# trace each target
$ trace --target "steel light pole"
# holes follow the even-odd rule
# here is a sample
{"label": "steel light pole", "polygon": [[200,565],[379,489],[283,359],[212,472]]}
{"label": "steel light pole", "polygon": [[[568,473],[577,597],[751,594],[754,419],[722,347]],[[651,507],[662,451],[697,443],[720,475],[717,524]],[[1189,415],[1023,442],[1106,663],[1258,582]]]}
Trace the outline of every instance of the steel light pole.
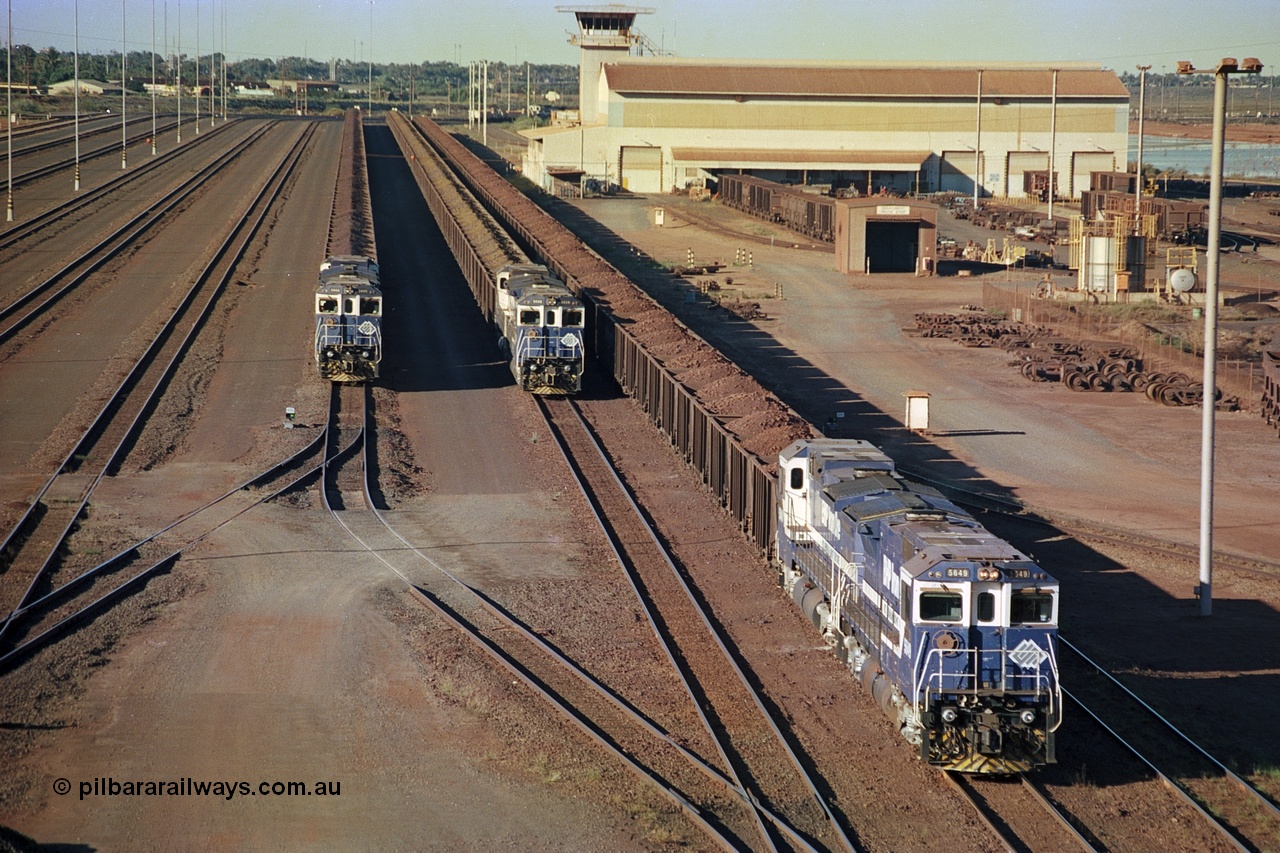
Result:
{"label": "steel light pole", "polygon": [[368,116],[372,119],[372,66],[373,40],[373,0],[370,0],[369,9],[369,32],[370,52],[368,70]]}
{"label": "steel light pole", "polygon": [[13,117],[12,96],[12,1],[7,2],[6,61],[6,106],[7,166],[7,181],[6,222],[14,222],[13,183],[12,146],[12,123]]}
{"label": "steel light pole", "polygon": [[151,152],[154,157],[157,153],[157,145],[156,134],[157,128],[156,87],[157,83],[156,76],[156,9],[155,0],[152,0],[152,34],[153,38],[152,51],[152,86],[151,95],[153,124],[152,122]]}
{"label": "steel light pole", "polygon": [[73,187],[75,192],[79,192],[81,187],[80,145],[79,128],[79,99],[80,87],[78,53],[78,0],[73,3],[74,27],[74,126],[74,135],[75,139],[74,152],[74,160]]}
{"label": "steel light pole", "polygon": [[1204,396],[1202,423],[1199,581],[1195,591],[1199,599],[1199,612],[1202,617],[1212,615],[1212,543],[1215,416],[1216,408],[1216,358],[1218,323],[1218,283],[1221,237],[1223,166],[1228,76],[1233,73],[1261,73],[1262,65],[1257,58],[1247,58],[1240,64],[1233,58],[1223,58],[1215,69],[1197,69],[1188,61],[1178,61],[1177,74],[1211,73],[1215,75],[1213,126],[1205,303]]}
{"label": "steel light pole", "polygon": [[127,121],[126,117],[127,105],[126,97],[127,93],[127,53],[126,30],[126,3],[122,0],[121,32],[122,36],[121,83],[121,123],[122,135],[121,166],[122,170],[127,169]]}

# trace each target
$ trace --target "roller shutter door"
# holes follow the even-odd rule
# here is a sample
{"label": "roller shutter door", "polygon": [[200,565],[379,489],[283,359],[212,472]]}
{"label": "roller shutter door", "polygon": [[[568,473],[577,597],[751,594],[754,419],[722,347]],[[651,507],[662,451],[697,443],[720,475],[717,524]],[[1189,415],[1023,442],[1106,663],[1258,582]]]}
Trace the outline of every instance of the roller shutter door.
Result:
{"label": "roller shutter door", "polygon": [[1074,152],[1072,156],[1072,182],[1071,193],[1072,197],[1078,198],[1083,191],[1090,189],[1091,172],[1099,171],[1104,172],[1113,172],[1116,168],[1116,164],[1114,152],[1108,151],[1104,152],[1095,151],[1091,152]]}
{"label": "roller shutter door", "polygon": [[1024,197],[1024,173],[1030,171],[1048,171],[1048,152],[1009,152],[1006,174],[1006,195],[1010,197]]}
{"label": "roller shutter door", "polygon": [[660,147],[623,146],[620,153],[621,165],[622,187],[629,191],[639,193],[656,193],[662,191],[662,153]]}
{"label": "roller shutter door", "polygon": [[971,149],[967,151],[943,151],[940,162],[939,189],[944,192],[956,192],[972,195],[975,187],[974,180],[975,154]]}

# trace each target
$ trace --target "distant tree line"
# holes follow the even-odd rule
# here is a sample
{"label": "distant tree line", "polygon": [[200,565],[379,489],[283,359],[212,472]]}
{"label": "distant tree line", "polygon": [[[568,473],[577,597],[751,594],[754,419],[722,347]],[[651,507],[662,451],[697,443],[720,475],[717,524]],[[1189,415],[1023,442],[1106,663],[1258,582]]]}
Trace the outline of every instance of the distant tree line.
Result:
{"label": "distant tree line", "polygon": [[[367,88],[372,71],[372,93],[387,100],[407,99],[411,91],[420,98],[465,102],[469,76],[468,67],[450,62],[397,63],[381,64],[339,59],[333,65],[335,81],[346,86]],[[539,96],[549,90],[576,94],[578,68],[572,65],[489,63],[490,103],[509,92],[523,100],[527,72],[530,89]],[[163,84],[175,83],[180,72],[184,84],[194,84],[198,77],[207,83],[215,63],[221,76],[222,54],[200,55],[198,75],[195,56],[165,57],[145,51],[132,51],[127,54],[126,88],[141,93],[144,83],[151,83],[154,63],[156,81]],[[229,84],[260,83],[270,80],[330,80],[330,63],[302,57],[290,56],[277,59],[256,58],[226,62],[226,76]],[[12,83],[44,88],[75,77],[75,55],[49,46],[38,51],[27,45],[15,45],[12,50]],[[121,80],[121,54],[117,51],[101,54],[79,53],[79,78],[112,82]],[[0,48],[0,67],[7,66],[7,50]]]}

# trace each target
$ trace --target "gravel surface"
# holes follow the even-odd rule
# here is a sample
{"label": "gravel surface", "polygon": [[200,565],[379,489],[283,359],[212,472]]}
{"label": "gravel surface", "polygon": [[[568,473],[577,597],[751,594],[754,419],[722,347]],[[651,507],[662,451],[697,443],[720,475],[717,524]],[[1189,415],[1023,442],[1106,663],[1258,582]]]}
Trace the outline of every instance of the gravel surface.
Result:
{"label": "gravel surface", "polygon": [[[41,842],[123,850],[190,846],[483,849],[703,849],[707,842],[665,802],[600,753],[404,592],[404,582],[340,531],[307,491],[245,515],[122,604],[4,678],[0,696],[0,821]],[[732,271],[741,298],[759,300],[769,318],[748,324],[664,276],[647,283],[697,334],[744,365],[733,369],[638,299],[634,316],[684,378],[736,422],[763,455],[776,451],[797,424],[752,406],[753,374],[816,425],[842,410],[852,426],[939,475],[1149,531],[1195,529],[1178,510],[1192,472],[1169,470],[1194,428],[1155,407],[1041,393],[986,356],[933,348],[898,332],[915,310],[976,302],[974,285],[909,278],[849,280],[828,271],[829,256],[754,245],[755,268]],[[688,716],[527,397],[517,391],[437,234],[419,227],[425,212],[383,129],[368,130],[379,257],[391,298],[384,380],[376,390],[379,477],[396,526],[425,553],[487,593],[696,745]],[[763,563],[631,403],[598,382],[598,366],[582,403],[615,459],[819,775],[835,809],[869,850],[999,849],[820,643]],[[160,525],[178,510],[310,439],[328,396],[310,361],[310,287],[323,244],[337,158],[337,123],[323,133],[279,214],[185,373],[172,405],[101,497],[85,529],[103,546]],[[1067,588],[1065,627],[1249,771],[1264,777],[1280,764],[1265,715],[1243,711],[1278,699],[1280,661],[1257,638],[1271,635],[1280,601],[1269,572],[1219,571],[1215,619],[1198,620],[1187,595],[1195,566],[1125,548],[1011,527],[1000,532],[1050,566]],[[1105,748],[1075,740],[1069,724],[1060,738],[1061,765],[1045,779],[1113,850],[1205,849],[1212,843],[1157,784],[1104,765]],[[51,780],[105,777],[341,781],[341,799],[55,797]],[[1233,547],[1269,549],[1274,440],[1249,420],[1224,418],[1223,466],[1242,495],[1222,497]],[[678,260],[692,242],[701,256],[731,258],[737,241],[692,227],[652,229],[646,215],[655,202],[678,212],[679,199],[585,202],[583,209],[650,258]],[[896,422],[902,389],[923,383],[936,393],[937,436],[908,436]],[[411,553],[384,553],[416,583],[435,589],[441,578]],[[1137,498],[1102,504],[1092,470],[1101,467]],[[295,405],[302,429],[281,429],[282,406]],[[1066,445],[1042,439],[1090,427]],[[759,226],[741,218],[726,223],[748,235]],[[1105,448],[1100,467],[1083,448]],[[1152,514],[1152,494],[1169,505]],[[0,391],[12,375],[0,364]]]}

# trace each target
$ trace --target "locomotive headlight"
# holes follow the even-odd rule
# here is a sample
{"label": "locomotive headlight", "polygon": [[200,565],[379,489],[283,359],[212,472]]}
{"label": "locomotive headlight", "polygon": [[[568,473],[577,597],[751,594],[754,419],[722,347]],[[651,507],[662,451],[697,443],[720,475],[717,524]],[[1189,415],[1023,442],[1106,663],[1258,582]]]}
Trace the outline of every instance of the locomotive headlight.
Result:
{"label": "locomotive headlight", "polygon": [[947,723],[952,723],[956,720],[958,715],[956,709],[951,707],[942,708],[941,715],[942,720]]}
{"label": "locomotive headlight", "polygon": [[1029,725],[1035,721],[1036,717],[1036,712],[1032,709],[1025,709],[1020,712],[1019,717],[1022,723]]}

